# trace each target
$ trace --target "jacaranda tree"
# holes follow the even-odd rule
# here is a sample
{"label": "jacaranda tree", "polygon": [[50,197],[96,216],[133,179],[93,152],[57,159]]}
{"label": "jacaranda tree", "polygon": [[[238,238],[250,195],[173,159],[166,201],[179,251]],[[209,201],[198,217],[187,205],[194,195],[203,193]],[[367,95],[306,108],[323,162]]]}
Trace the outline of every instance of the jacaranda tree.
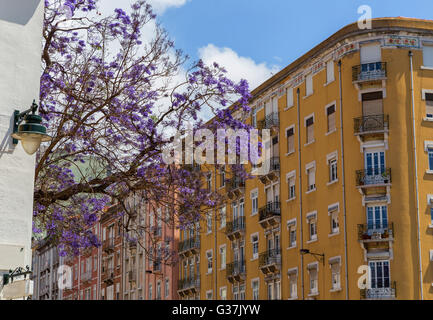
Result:
{"label": "jacaranda tree", "polygon": [[[132,216],[134,208],[126,200],[134,193],[156,206],[166,206],[180,224],[199,219],[202,206],[215,206],[218,200],[203,187],[199,173],[174,165],[166,165],[162,160],[162,150],[170,144],[173,133],[186,129],[186,124],[193,124],[195,129],[205,126],[199,114],[212,112],[214,128],[245,128],[242,119],[234,119],[232,115],[237,108],[248,111],[249,88],[246,81],[234,82],[227,78],[225,69],[216,64],[207,67],[200,61],[193,63],[180,51],[175,48],[167,33],[158,23],[150,5],[143,1],[136,1],[129,10],[116,9],[111,16],[103,16],[98,10],[98,0],[46,0],[43,32],[40,112],[52,138],[50,142],[43,145],[39,153],[35,170],[34,213],[34,233],[43,232],[62,249],[61,254],[77,254],[83,249],[98,245],[99,241],[88,229],[96,222],[98,212],[113,202],[119,203],[119,213],[125,217]],[[130,226],[127,221],[123,226],[126,232]]]}

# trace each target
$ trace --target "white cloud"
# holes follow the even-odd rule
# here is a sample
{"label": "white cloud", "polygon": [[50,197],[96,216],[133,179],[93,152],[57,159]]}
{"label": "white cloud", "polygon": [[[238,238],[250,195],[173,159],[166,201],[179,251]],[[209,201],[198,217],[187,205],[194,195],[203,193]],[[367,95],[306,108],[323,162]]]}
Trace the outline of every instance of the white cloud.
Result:
{"label": "white cloud", "polygon": [[177,8],[183,6],[188,0],[148,0],[148,3],[151,4],[153,8],[157,14],[161,14],[167,9],[171,7],[175,7]]}
{"label": "white cloud", "polygon": [[250,84],[250,90],[254,89],[274,74],[280,70],[280,67],[275,65],[269,66],[264,62],[259,64],[249,57],[244,57],[240,56],[230,48],[225,47],[223,48],[219,48],[212,44],[208,44],[208,45],[199,49],[199,56],[205,64],[209,65],[216,62],[222,66],[227,70],[227,74],[229,78],[235,81],[238,81],[245,78]]}

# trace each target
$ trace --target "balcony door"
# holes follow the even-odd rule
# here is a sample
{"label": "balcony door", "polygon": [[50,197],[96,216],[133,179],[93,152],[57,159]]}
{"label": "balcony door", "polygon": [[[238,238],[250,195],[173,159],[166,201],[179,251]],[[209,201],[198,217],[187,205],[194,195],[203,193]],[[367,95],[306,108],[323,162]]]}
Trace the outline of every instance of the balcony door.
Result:
{"label": "balcony door", "polygon": [[377,115],[382,115],[383,113],[383,92],[381,91],[376,91],[378,92],[374,92],[366,93],[362,94],[362,99],[363,117],[367,117]]}
{"label": "balcony door", "polygon": [[365,151],[365,168],[366,172],[365,177],[365,184],[379,184],[384,182],[384,178],[383,174],[385,173],[385,151]]}
{"label": "balcony door", "polygon": [[371,284],[372,294],[387,296],[391,294],[385,290],[390,288],[390,274],[389,261],[369,261],[370,273],[370,278]]}
{"label": "balcony door", "polygon": [[383,230],[388,228],[388,224],[387,207],[386,205],[382,206],[371,206],[367,207],[367,222],[368,232],[370,235],[374,232],[382,232]]}
{"label": "balcony door", "polygon": [[361,56],[361,64],[366,64],[370,63],[381,62],[381,48],[380,43],[375,42],[373,43],[365,44],[361,46],[360,54]]}

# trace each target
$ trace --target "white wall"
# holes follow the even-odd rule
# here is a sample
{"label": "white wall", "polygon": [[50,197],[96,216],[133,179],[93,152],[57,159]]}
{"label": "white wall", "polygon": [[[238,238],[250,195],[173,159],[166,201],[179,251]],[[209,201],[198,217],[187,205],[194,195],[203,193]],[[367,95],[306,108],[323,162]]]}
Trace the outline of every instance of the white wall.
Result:
{"label": "white wall", "polygon": [[14,146],[10,137],[12,130],[12,116],[15,109],[22,111],[28,109],[35,98],[38,102],[39,92],[39,81],[41,69],[40,57],[41,51],[43,11],[44,0],[0,0],[0,272],[18,267],[31,266],[31,243],[35,155],[29,156],[23,150],[21,144]]}

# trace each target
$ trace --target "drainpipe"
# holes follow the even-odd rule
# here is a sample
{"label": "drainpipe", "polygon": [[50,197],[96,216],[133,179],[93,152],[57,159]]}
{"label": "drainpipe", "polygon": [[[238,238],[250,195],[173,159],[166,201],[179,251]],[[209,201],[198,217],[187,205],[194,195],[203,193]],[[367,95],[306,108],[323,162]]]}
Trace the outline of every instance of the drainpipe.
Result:
{"label": "drainpipe", "polygon": [[[218,300],[218,295],[217,297],[218,291],[217,287],[218,281],[217,283],[218,265],[218,258],[217,237],[217,210],[216,208],[212,211],[214,211],[214,244],[215,250],[213,255],[214,265],[213,267],[214,271],[214,281],[215,281],[214,285],[214,289],[213,300]],[[217,170],[215,165],[214,167],[214,187],[215,193],[217,190]]]}
{"label": "drainpipe", "polygon": [[[299,165],[298,169],[299,173],[299,182],[300,214],[300,239],[301,249],[303,249],[303,221],[302,190],[302,174],[301,151],[301,136],[300,113],[300,90],[298,87],[297,92],[297,107],[298,129],[298,159]],[[304,300],[304,258],[301,253],[301,280],[302,296],[302,300]]]}
{"label": "drainpipe", "polygon": [[413,69],[413,52],[409,51],[410,64],[411,84],[411,98],[412,116],[413,124],[412,122],[413,130],[413,142],[414,162],[415,178],[416,200],[417,226],[418,247],[419,265],[419,274],[420,288],[421,300],[423,300],[423,293],[422,270],[421,246],[420,225],[419,201],[418,178],[418,171],[417,156],[416,137],[415,114],[414,86]]}
{"label": "drainpipe", "polygon": [[340,106],[339,110],[340,112],[340,141],[341,147],[342,179],[342,185],[343,207],[343,213],[344,235],[345,261],[345,290],[346,294],[345,295],[347,300],[349,299],[349,295],[348,272],[348,258],[347,235],[347,231],[346,208],[346,197],[345,174],[344,151],[344,142],[343,119],[343,107],[342,84],[342,64],[341,60],[338,61],[339,77],[339,84]]}

